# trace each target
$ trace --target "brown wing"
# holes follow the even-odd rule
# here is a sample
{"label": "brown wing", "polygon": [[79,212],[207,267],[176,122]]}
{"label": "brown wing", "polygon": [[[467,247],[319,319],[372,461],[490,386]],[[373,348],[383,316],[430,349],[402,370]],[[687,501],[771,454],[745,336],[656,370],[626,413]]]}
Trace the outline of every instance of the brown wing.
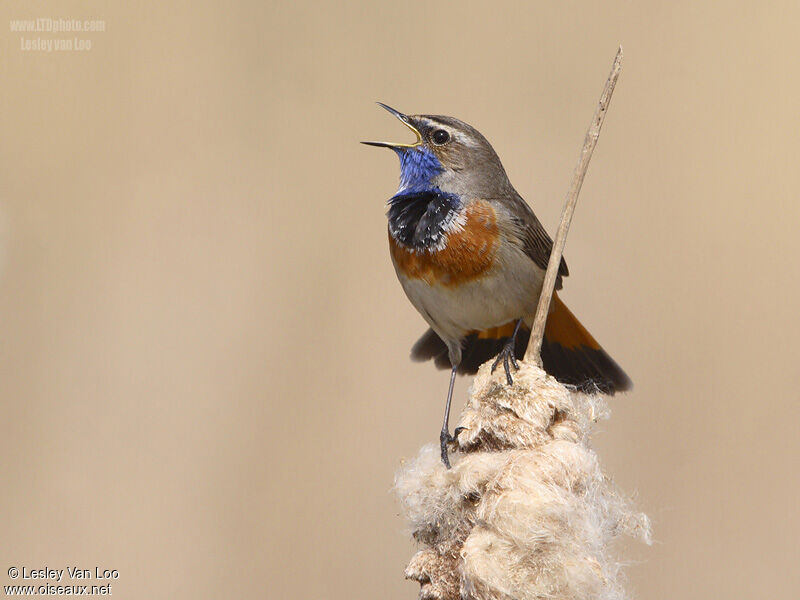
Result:
{"label": "brown wing", "polygon": [[[501,200],[510,212],[512,220],[517,225],[524,252],[542,269],[546,270],[553,245],[552,240],[540,222],[526,202],[518,195]],[[555,289],[562,289],[562,278],[569,275],[567,264],[562,256],[558,272],[558,276]]]}

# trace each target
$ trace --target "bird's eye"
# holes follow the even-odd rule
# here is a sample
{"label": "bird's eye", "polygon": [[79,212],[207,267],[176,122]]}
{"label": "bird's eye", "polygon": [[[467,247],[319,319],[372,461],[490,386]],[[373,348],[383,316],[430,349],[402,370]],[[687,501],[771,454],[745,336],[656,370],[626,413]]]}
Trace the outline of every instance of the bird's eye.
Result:
{"label": "bird's eye", "polygon": [[437,145],[442,145],[446,143],[450,140],[450,136],[448,132],[442,129],[437,129],[432,135],[432,141]]}

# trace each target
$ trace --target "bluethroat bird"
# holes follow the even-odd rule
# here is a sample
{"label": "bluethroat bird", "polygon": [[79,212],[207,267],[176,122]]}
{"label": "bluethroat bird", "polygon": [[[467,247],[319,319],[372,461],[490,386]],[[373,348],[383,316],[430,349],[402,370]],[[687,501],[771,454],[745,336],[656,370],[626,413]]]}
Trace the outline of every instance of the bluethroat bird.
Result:
{"label": "bluethroat bird", "polygon": [[[474,374],[482,363],[496,356],[492,372],[502,361],[509,386],[513,384],[510,366],[519,368],[515,357],[525,352],[553,242],[533,212],[511,184],[496,152],[482,134],[466,123],[448,116],[419,115],[409,116],[379,102],[417,136],[414,143],[363,142],[369,145],[390,148],[399,155],[401,171],[398,192],[388,200],[388,233],[391,258],[399,280],[408,298],[430,327],[411,349],[412,360],[433,360],[437,367],[452,369],[440,439],[442,461],[449,468],[447,445],[456,438],[449,433],[449,415],[456,373]],[[631,387],[630,379],[554,293],[541,351],[544,369],[557,380],[583,392],[612,394]],[[562,258],[555,289],[560,289],[569,269]]]}

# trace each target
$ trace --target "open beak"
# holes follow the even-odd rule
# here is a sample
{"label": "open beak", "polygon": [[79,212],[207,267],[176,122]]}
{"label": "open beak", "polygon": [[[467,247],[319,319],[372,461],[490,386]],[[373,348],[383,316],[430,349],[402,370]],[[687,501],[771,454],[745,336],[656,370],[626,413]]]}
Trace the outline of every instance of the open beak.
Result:
{"label": "open beak", "polygon": [[411,122],[408,116],[392,108],[385,104],[378,102],[378,104],[392,114],[414,133],[416,137],[416,141],[412,144],[393,143],[376,141],[364,141],[363,144],[379,147],[385,147],[393,149],[412,148],[420,145],[422,141],[422,137],[419,131]]}

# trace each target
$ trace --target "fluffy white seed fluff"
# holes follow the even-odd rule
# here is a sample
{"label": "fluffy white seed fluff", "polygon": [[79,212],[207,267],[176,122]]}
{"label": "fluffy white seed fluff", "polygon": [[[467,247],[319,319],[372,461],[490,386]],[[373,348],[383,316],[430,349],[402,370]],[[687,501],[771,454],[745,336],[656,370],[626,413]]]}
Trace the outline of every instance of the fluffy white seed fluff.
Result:
{"label": "fluffy white seed fluff", "polygon": [[403,465],[396,478],[396,489],[415,538],[423,547],[410,562],[405,575],[421,584],[420,598],[441,600],[624,599],[619,562],[613,555],[609,544],[622,533],[650,542],[649,521],[644,514],[634,512],[627,500],[602,472],[595,452],[589,447],[589,435],[596,420],[609,416],[604,398],[573,393],[535,366],[523,363],[512,387],[507,386],[501,368],[493,376],[485,364],[477,375],[459,425],[465,428],[458,437],[458,447],[451,453],[452,469],[447,471],[440,461],[438,445],[424,446],[417,457]]}

